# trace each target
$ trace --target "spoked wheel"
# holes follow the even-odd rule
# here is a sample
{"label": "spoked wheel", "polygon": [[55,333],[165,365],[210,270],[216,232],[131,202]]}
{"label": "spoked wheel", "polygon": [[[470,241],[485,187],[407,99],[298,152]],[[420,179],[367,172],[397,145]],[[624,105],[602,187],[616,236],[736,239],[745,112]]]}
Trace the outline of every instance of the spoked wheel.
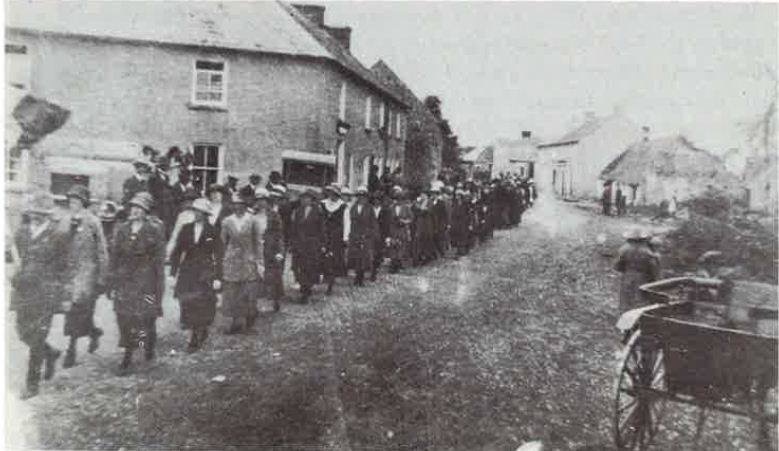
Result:
{"label": "spoked wheel", "polygon": [[641,336],[640,331],[636,331],[631,337],[626,345],[621,364],[616,390],[614,425],[615,442],[619,450],[647,449],[657,431],[665,410],[665,400],[640,389],[649,388],[663,392],[667,391],[662,347],[653,339]]}

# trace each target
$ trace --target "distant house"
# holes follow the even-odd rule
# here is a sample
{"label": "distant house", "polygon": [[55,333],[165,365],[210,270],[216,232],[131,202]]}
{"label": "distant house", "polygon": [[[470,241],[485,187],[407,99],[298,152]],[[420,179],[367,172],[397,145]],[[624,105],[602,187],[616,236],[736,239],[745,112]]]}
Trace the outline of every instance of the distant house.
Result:
{"label": "distant house", "polygon": [[531,131],[523,131],[520,139],[499,139],[491,146],[493,149],[493,155],[491,167],[491,177],[496,178],[505,173],[512,173],[524,178],[535,178],[535,165],[538,158],[538,145],[540,141],[532,136]]}
{"label": "distant house", "polygon": [[563,198],[597,198],[601,196],[602,184],[598,182],[600,174],[604,167],[625,149],[628,145],[641,137],[641,128],[618,111],[609,116],[601,117],[589,114],[583,124],[556,140],[538,145],[538,161],[535,178],[539,190],[551,192]]}
{"label": "distant house", "polygon": [[655,205],[674,196],[679,201],[690,199],[704,192],[709,186],[720,189],[735,195],[739,190],[739,179],[727,170],[723,161],[715,155],[694,145],[682,135],[676,135],[654,139],[643,139],[632,144],[604,168],[600,175],[601,182],[611,181],[622,185],[629,202],[639,205]]}
{"label": "distant house", "polygon": [[[323,5],[290,5],[280,2],[51,2],[24,2],[13,0],[6,5],[6,57],[27,78],[23,83],[32,94],[62,106],[72,112],[68,123],[56,133],[58,141],[80,155],[106,144],[113,150],[141,143],[163,150],[173,145],[192,151],[196,160],[192,172],[206,185],[234,174],[243,178],[252,172],[265,173],[280,169],[292,185],[318,186],[335,181],[354,186],[367,183],[368,168],[377,160],[400,166],[405,146],[407,106],[399,94],[390,89],[349,53],[351,29],[325,26]],[[103,189],[91,181],[109,175],[109,164],[103,170],[96,159],[93,174],[80,173],[77,166],[52,167],[51,179],[67,177],[86,178],[95,192]],[[110,196],[116,191],[106,188],[99,196]]]}
{"label": "distant house", "polygon": [[494,149],[491,145],[484,148],[466,147],[461,149],[460,166],[466,175],[467,178],[472,178],[478,174],[490,174],[493,162],[494,154]]}
{"label": "distant house", "polygon": [[380,60],[370,68],[382,82],[400,94],[406,104],[411,106],[408,116],[406,130],[405,151],[403,157],[404,179],[409,185],[423,187],[438,177],[441,169],[444,139],[437,119],[425,105],[384,61]]}

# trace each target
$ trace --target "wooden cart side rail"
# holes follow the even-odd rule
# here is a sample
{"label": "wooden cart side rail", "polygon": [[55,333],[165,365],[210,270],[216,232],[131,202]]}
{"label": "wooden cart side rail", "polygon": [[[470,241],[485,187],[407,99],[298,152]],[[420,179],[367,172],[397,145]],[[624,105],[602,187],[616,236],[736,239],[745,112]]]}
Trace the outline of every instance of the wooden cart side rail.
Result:
{"label": "wooden cart side rail", "polygon": [[[666,311],[662,309],[658,309],[658,310],[647,312],[642,316],[642,321],[646,316],[656,321],[674,323],[674,324],[686,326],[692,329],[703,329],[724,334],[730,334],[742,337],[745,337],[757,339],[777,341],[777,337],[769,335],[763,335],[741,330],[716,326],[694,321],[672,318],[662,315]],[[677,306],[683,306],[688,303],[681,303]]]}

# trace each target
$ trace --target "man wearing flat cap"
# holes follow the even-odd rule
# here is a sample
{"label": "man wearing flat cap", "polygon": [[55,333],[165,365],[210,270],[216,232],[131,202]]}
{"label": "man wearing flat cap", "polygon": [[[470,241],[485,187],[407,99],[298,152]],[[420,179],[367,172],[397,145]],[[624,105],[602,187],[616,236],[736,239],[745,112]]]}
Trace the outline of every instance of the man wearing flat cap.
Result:
{"label": "man wearing flat cap", "polygon": [[69,244],[66,276],[71,283],[70,299],[72,306],[65,319],[64,334],[70,338],[69,347],[62,367],[69,368],[75,364],[78,338],[90,337],[89,349],[90,354],[99,347],[99,338],[104,334],[101,328],[95,326],[93,319],[97,298],[104,290],[108,267],[108,258],[107,243],[99,219],[88,210],[90,199],[88,187],[81,185],[73,185],[67,194],[69,204],[68,211],[61,223],[62,233],[69,235]]}

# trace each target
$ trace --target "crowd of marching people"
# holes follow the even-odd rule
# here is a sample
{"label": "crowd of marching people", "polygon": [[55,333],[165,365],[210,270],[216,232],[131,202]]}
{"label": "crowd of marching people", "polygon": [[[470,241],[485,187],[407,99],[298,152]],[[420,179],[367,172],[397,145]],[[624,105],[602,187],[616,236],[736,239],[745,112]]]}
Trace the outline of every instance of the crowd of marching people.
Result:
{"label": "crowd of marching people", "polygon": [[296,193],[289,189],[278,171],[271,172],[265,185],[260,174],[252,174],[245,185],[230,175],[224,185],[193,178],[185,156],[173,148],[163,157],[150,150],[133,163],[135,174],[124,182],[121,202],[95,205],[87,187],[75,184],[60,201],[45,193],[34,193],[28,203],[12,249],[17,265],[12,281],[18,334],[30,350],[25,398],[38,394],[40,380],[52,378],[60,352],[46,342],[54,313],[65,313],[65,335],[71,338],[62,367],[76,365],[78,338],[89,338],[88,353],[97,350],[103,331],[93,323],[96,300],[104,294],[113,302],[124,355],[118,369],[121,375],[132,371],[135,352],[140,350],[147,361],[155,358],[156,320],[162,315],[162,301],[167,276],[175,278],[173,294],[180,306],[180,326],[190,331],[188,352],[197,352],[207,338],[221,296],[221,312],[228,322],[223,332],[237,335],[251,328],[259,315],[258,302],[266,298],[277,312],[285,298],[284,271],[290,268],[299,287],[298,303],[309,303],[318,284],[330,295],[338,278],[352,277],[356,287],[375,280],[386,260],[390,274],[407,267],[420,266],[450,255],[457,259],[491,236],[496,229],[514,227],[537,198],[533,181],[506,174],[491,181],[434,181],[424,188],[403,187],[398,172],[378,176],[378,168],[372,167],[367,185],[353,191],[335,184]]}

